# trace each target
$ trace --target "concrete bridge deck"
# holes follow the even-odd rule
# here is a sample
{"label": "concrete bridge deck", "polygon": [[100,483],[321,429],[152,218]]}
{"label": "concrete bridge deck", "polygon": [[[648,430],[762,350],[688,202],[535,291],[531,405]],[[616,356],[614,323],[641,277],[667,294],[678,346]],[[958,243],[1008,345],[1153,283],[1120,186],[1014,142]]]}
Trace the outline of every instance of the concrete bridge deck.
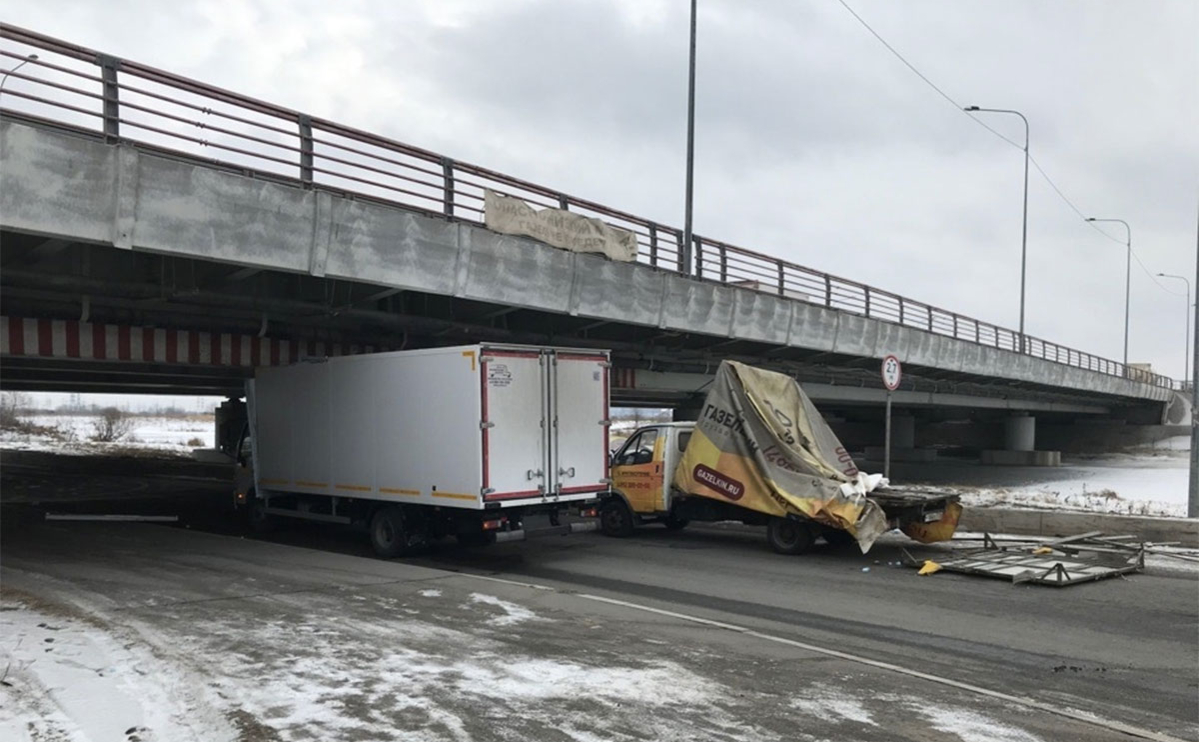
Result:
{"label": "concrete bridge deck", "polygon": [[[980,383],[995,382],[1133,401],[1168,402],[1173,392],[1164,386],[1078,367],[756,290],[724,284],[637,263],[622,263],[557,249],[529,239],[498,234],[476,225],[325,190],[234,171],[212,163],[192,161],[129,142],[110,143],[96,136],[8,118],[0,123],[0,167],[5,175],[0,193],[0,228],[12,234],[43,237],[32,250],[45,250],[47,242],[91,244],[185,260],[312,277],[327,282],[346,281],[537,312],[637,331],[628,336],[639,339],[665,333],[710,339],[699,346],[710,349],[741,343],[763,356],[787,350],[869,362],[895,352],[912,371],[948,374]],[[103,285],[93,286],[93,300],[102,303]]]}

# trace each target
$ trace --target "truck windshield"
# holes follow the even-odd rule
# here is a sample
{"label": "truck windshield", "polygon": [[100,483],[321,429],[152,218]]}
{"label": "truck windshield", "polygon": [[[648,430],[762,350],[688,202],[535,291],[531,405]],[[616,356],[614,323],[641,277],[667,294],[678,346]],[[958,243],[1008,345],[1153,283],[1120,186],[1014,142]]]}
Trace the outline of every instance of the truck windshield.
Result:
{"label": "truck windshield", "polygon": [[655,443],[659,432],[655,427],[638,432],[626,445],[615,461],[615,465],[619,466],[645,464],[652,463]]}

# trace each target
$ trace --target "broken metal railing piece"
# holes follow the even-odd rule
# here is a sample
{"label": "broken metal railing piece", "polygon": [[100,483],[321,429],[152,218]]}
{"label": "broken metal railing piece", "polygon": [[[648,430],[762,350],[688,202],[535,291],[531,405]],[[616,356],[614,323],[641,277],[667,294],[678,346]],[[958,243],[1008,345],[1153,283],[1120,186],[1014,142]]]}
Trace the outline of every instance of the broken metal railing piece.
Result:
{"label": "broken metal railing piece", "polygon": [[[1127,541],[1134,536],[1103,536],[1102,532],[1090,532],[1047,541],[998,542],[987,533],[983,534],[983,546],[939,561],[941,568],[946,571],[1009,579],[1015,584],[1032,583],[1059,587],[1143,571],[1144,567],[1145,544]],[[917,561],[905,552],[905,560]],[[1049,548],[1050,553],[1040,553]]]}

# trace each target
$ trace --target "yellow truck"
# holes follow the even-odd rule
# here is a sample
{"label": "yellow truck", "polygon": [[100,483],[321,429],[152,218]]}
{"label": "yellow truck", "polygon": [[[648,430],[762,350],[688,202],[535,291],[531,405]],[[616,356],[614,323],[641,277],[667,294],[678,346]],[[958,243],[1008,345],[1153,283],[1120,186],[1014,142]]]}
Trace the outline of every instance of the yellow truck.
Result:
{"label": "yellow truck", "polygon": [[640,523],[660,523],[675,531],[694,521],[737,521],[751,525],[766,525],[769,545],[780,554],[805,553],[822,536],[830,545],[855,541],[865,553],[880,534],[895,527],[922,543],[951,538],[961,512],[957,495],[888,489],[884,479],[859,472],[851,457],[793,378],[726,360],[720,367],[697,421],[649,425],[636,429],[611,458],[612,487],[600,507],[600,529],[609,536],[629,536]]}

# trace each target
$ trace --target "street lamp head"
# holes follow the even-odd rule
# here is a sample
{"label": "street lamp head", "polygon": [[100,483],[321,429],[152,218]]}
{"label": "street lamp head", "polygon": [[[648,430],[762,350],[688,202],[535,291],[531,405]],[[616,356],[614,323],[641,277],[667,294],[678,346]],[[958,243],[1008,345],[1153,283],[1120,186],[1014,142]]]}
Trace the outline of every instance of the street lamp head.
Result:
{"label": "street lamp head", "polygon": [[1086,218],[1086,221],[1091,222],[1097,221],[1096,220],[1096,218],[1090,217]]}
{"label": "street lamp head", "polygon": [[969,112],[975,111],[979,111],[981,109],[977,106],[968,106],[963,109],[963,110]]}
{"label": "street lamp head", "polygon": [[36,53],[32,53],[28,55],[27,54],[26,59],[33,61],[37,60],[39,58],[37,54]]}

